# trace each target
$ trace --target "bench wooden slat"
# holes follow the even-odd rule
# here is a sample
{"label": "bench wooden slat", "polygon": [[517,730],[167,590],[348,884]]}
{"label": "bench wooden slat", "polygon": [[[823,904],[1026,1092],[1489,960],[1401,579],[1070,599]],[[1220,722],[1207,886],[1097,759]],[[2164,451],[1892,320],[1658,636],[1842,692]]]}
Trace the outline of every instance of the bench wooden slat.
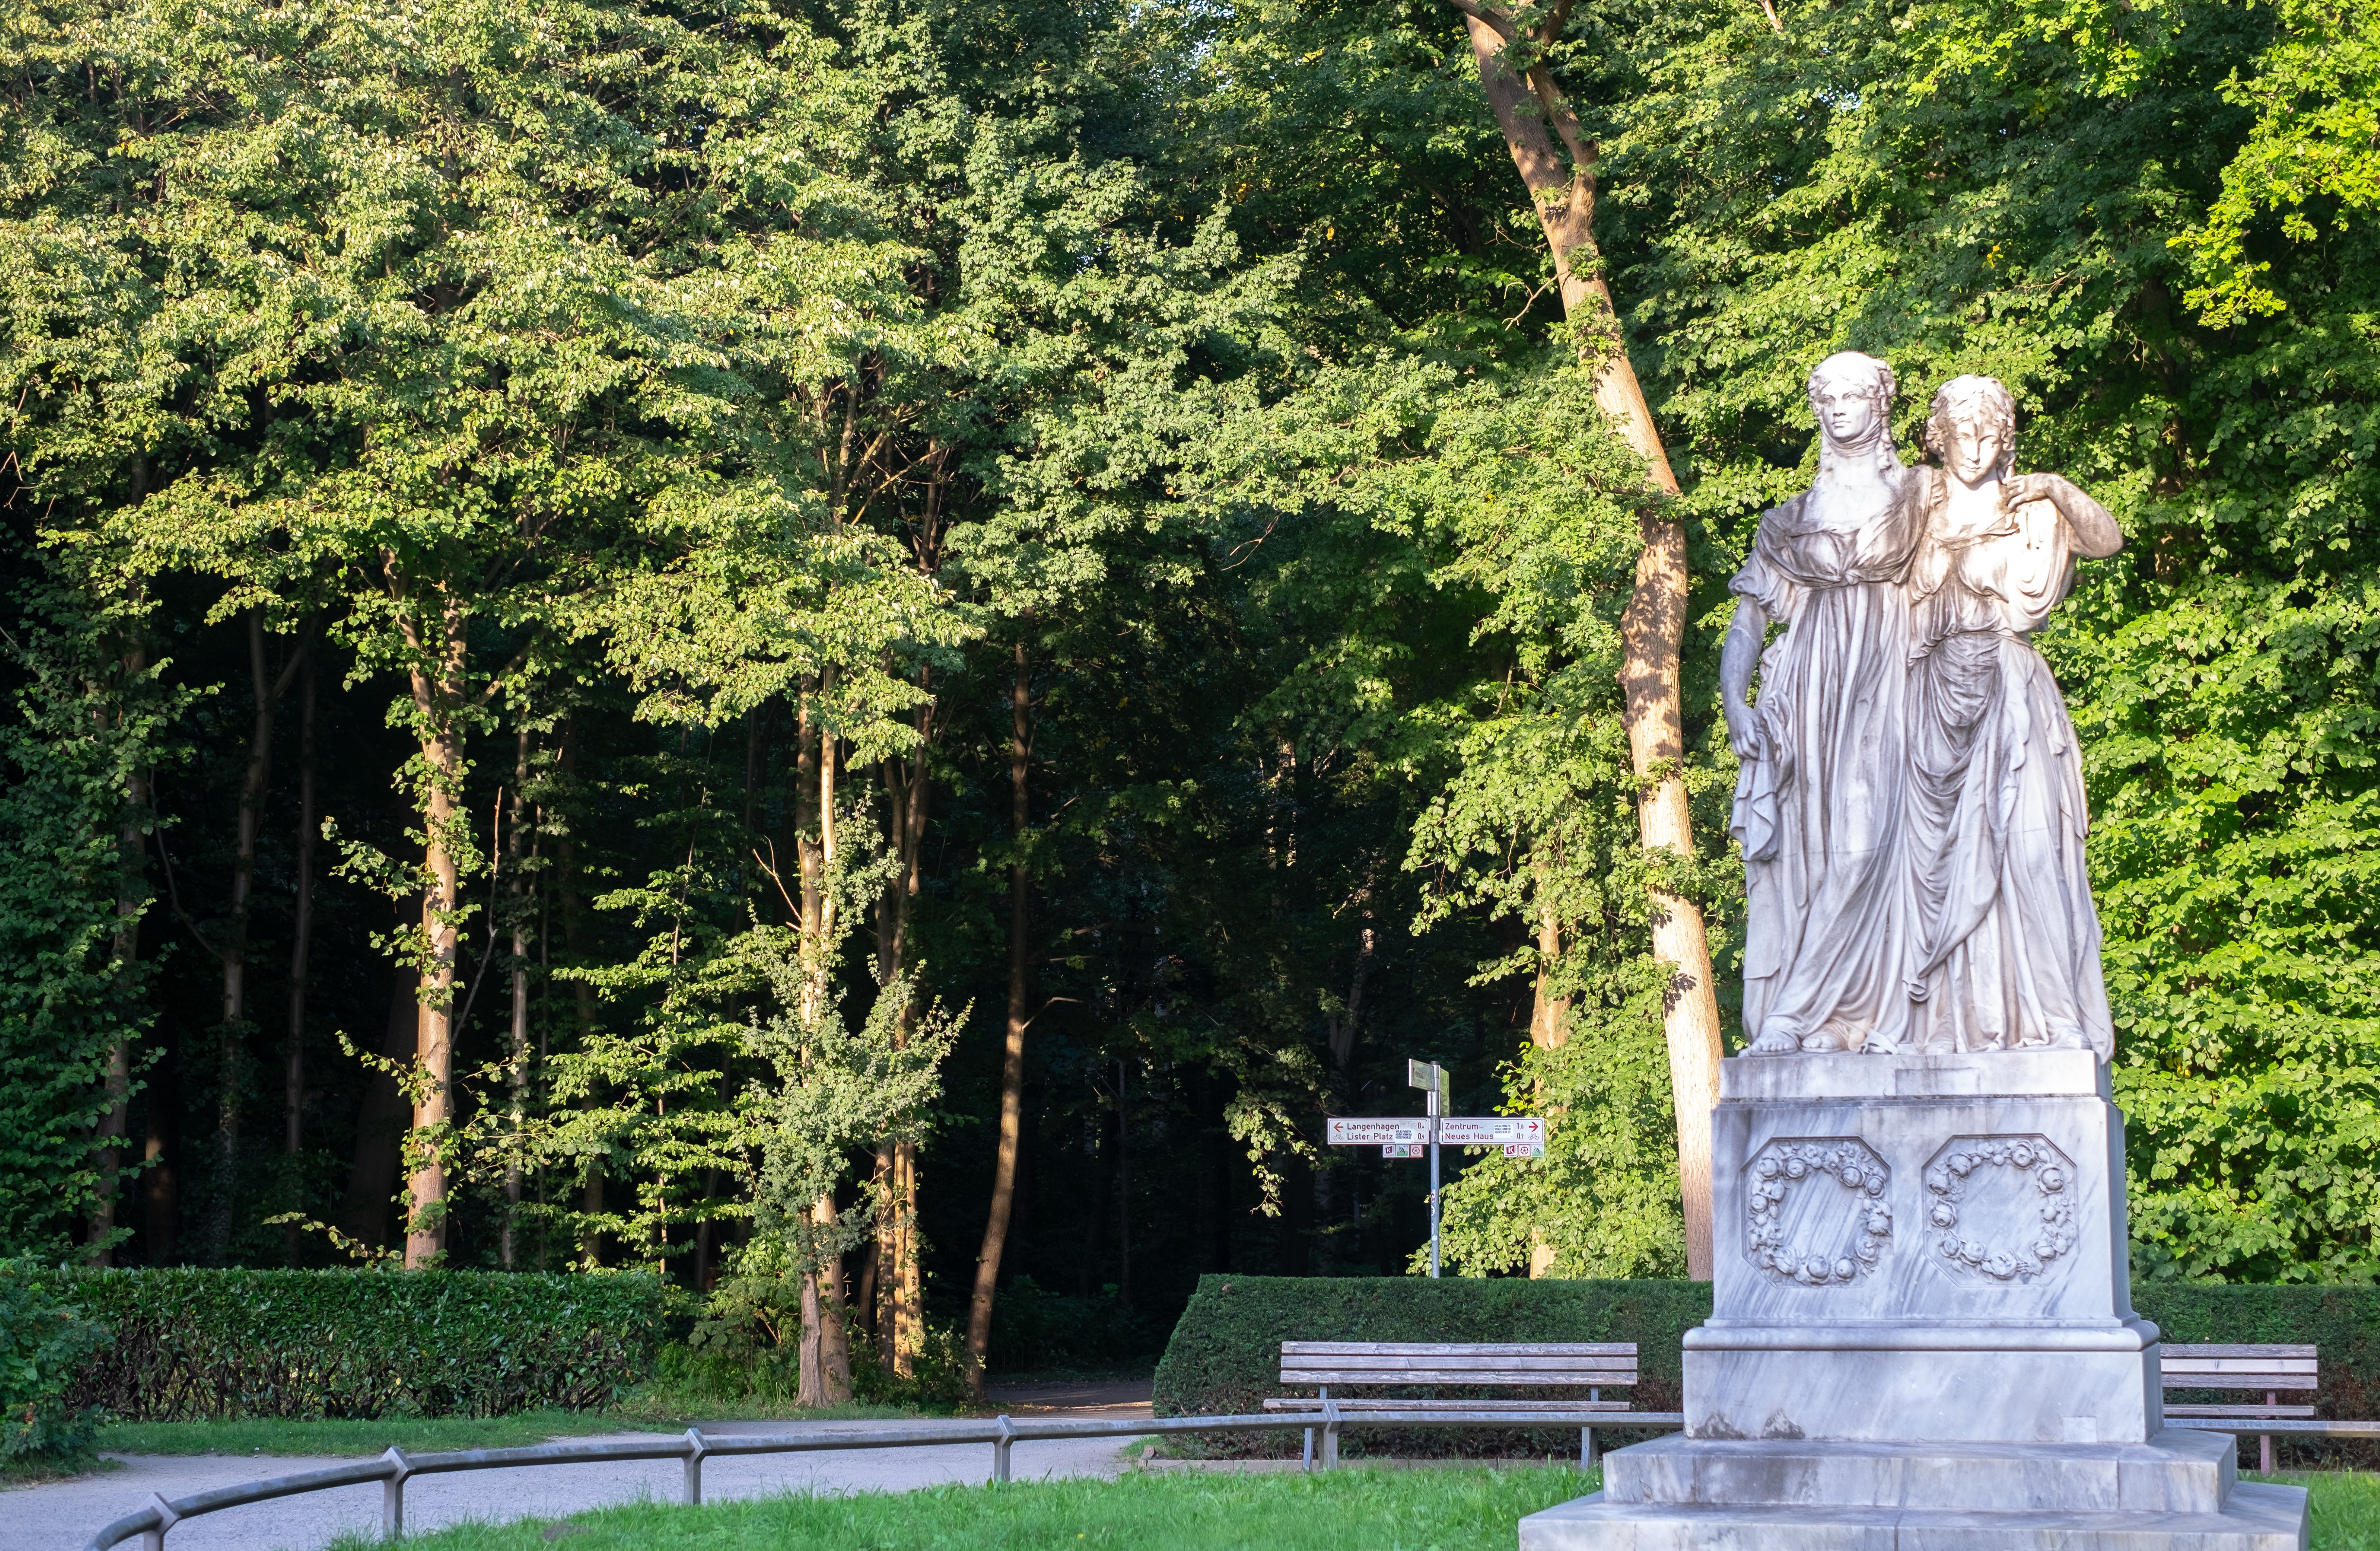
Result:
{"label": "bench wooden slat", "polygon": [[2169,1390],[2212,1390],[2313,1391],[2321,1387],[2317,1379],[2307,1375],[2279,1375],[2251,1378],[2240,1375],[2169,1375],[2163,1381],[2163,1388]]}
{"label": "bench wooden slat", "polygon": [[2236,1357],[2212,1358],[2183,1357],[2165,1360],[2160,1363],[2165,1371],[2172,1373],[2292,1373],[2311,1375],[2318,1372],[2316,1362],[2311,1359],[2260,1360]]}
{"label": "bench wooden slat", "polygon": [[1281,1344],[1283,1357],[1312,1354],[1333,1355],[1427,1356],[1491,1354],[1496,1356],[1624,1357],[1633,1360],[1638,1355],[1636,1343],[1398,1343],[1286,1341]]}
{"label": "bench wooden slat", "polygon": [[2162,1344],[2160,1350],[2165,1357],[2250,1357],[2281,1359],[2289,1358],[2316,1359],[2319,1349],[2313,1345],[2182,1345]]}
{"label": "bench wooden slat", "polygon": [[1295,1356],[1282,1359],[1282,1372],[1314,1368],[1374,1371],[1391,1373],[1415,1371],[1486,1370],[1553,1373],[1594,1373],[1633,1370],[1637,1366],[1634,1358],[1604,1356],[1580,1358],[1500,1355],[1470,1360],[1442,1355],[1385,1355],[1344,1354],[1330,1356]]}
{"label": "bench wooden slat", "polygon": [[[1408,1411],[1509,1412],[1532,1415],[1627,1414],[1632,1403],[1622,1400],[1578,1401],[1536,1401],[1492,1400],[1427,1400],[1387,1399],[1334,1399],[1331,1403],[1343,1412]],[[1318,1398],[1276,1398],[1264,1400],[1263,1410],[1284,1412],[1319,1412],[1325,1403]]]}
{"label": "bench wooden slat", "polygon": [[2164,1406],[2163,1412],[2168,1416],[2279,1418],[2284,1417],[2313,1417],[2317,1408],[2311,1405],[2277,1404],[2273,1405],[2239,1405],[2188,1404]]}
{"label": "bench wooden slat", "polygon": [[1282,1385],[1547,1385],[1572,1389],[1623,1389],[1635,1384],[1635,1373],[1479,1373],[1470,1368],[1427,1368],[1419,1373],[1372,1373],[1363,1368],[1323,1368],[1280,1375]]}

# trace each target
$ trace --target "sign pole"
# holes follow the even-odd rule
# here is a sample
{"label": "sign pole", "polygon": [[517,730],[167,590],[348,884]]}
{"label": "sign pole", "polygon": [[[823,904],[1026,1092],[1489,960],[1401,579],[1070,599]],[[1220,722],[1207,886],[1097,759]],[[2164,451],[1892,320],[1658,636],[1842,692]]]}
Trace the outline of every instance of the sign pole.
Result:
{"label": "sign pole", "polygon": [[1440,1276],[1439,1126],[1440,1095],[1437,1088],[1426,1090],[1427,1112],[1429,1121],[1428,1155],[1429,1162],[1430,1265],[1429,1276],[1434,1279]]}

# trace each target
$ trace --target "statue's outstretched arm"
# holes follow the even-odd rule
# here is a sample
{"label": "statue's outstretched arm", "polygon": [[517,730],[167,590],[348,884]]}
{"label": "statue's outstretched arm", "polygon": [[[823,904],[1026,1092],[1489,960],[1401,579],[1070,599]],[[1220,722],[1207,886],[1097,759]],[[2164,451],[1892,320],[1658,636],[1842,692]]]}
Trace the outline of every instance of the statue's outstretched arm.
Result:
{"label": "statue's outstretched arm", "polygon": [[2076,552],[2087,558],[2104,558],[2119,552],[2124,539],[2113,517],[2102,504],[2065,477],[2055,473],[2036,473],[2010,479],[2008,503],[2011,506],[2034,500],[2050,500],[2071,530]]}
{"label": "statue's outstretched arm", "polygon": [[1730,744],[1740,759],[1755,757],[1758,747],[1753,716],[1746,697],[1765,644],[1768,617],[1763,606],[1749,596],[1739,596],[1736,610],[1723,645],[1720,667],[1720,684]]}

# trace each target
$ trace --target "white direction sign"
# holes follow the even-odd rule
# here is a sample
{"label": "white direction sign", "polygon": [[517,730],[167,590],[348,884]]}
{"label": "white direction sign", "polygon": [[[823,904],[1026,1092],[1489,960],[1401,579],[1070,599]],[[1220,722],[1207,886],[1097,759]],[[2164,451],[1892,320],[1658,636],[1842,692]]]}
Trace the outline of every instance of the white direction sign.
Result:
{"label": "white direction sign", "polygon": [[1415,1145],[1426,1144],[1429,1139],[1429,1121],[1425,1118],[1331,1118],[1327,1119],[1327,1144],[1334,1145]]}
{"label": "white direction sign", "polygon": [[1442,1095],[1447,1091],[1446,1073],[1443,1068],[1434,1062],[1424,1062],[1408,1060],[1409,1086]]}
{"label": "white direction sign", "polygon": [[1445,1117],[1439,1121],[1440,1145],[1496,1147],[1506,1157],[1537,1157],[1545,1155],[1544,1120],[1539,1117]]}
{"label": "white direction sign", "polygon": [[[1509,1157],[1537,1157],[1545,1155],[1545,1130],[1542,1117],[1448,1117],[1438,1120],[1438,1141],[1444,1145],[1496,1147]],[[1330,1118],[1325,1122],[1329,1145],[1380,1145],[1387,1157],[1419,1157],[1419,1148],[1429,1142],[1431,1121],[1426,1118]]]}

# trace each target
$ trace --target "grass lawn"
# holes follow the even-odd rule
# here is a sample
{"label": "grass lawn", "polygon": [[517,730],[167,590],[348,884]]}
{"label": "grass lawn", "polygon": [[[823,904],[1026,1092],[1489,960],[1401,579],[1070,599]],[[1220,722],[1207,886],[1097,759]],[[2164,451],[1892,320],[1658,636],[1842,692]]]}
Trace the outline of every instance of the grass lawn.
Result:
{"label": "grass lawn", "polygon": [[2305,1486],[2310,1490],[2311,1551],[2380,1551],[2380,1473],[2327,1471],[2242,1476],[2246,1479]]}
{"label": "grass lawn", "polygon": [[[558,1543],[574,1551],[737,1551],[811,1545],[841,1551],[1084,1551],[1127,1546],[1135,1551],[1218,1551],[1245,1547],[1281,1551],[1512,1551],[1517,1518],[1593,1490],[1594,1480],[1570,1467],[1377,1471],[1351,1468],[1331,1473],[1128,1475],[1114,1482],[1088,1480],[932,1488],[907,1494],[753,1498],[689,1509],[652,1503],[577,1513],[565,1521],[460,1528],[407,1539],[414,1551],[542,1551]],[[366,1551],[375,1543],[359,1539],[337,1542],[340,1551]]]}
{"label": "grass lawn", "polygon": [[[1356,1467],[1327,1474],[1133,1474],[1117,1481],[1022,1483],[1003,1487],[950,1486],[907,1494],[756,1498],[690,1509],[650,1503],[580,1512],[565,1520],[458,1528],[409,1540],[417,1551],[540,1551],[562,1541],[573,1551],[774,1551],[786,1546],[825,1546],[839,1551],[1093,1551],[1105,1547],[1163,1551],[1512,1551],[1517,1519],[1595,1489],[1600,1481],[1569,1467],[1372,1471]],[[2380,1475],[2325,1472],[2256,1478],[2308,1486],[2312,1494],[2313,1551],[2380,1551]],[[348,1538],[335,1551],[370,1551],[374,1542]]]}

